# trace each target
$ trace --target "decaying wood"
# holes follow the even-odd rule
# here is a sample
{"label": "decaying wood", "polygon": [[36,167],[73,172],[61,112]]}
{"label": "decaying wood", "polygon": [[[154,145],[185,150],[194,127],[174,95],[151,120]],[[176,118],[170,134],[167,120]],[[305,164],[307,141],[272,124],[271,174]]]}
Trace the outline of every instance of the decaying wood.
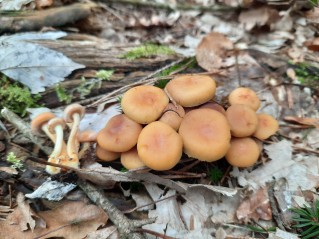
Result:
{"label": "decaying wood", "polygon": [[129,72],[139,70],[154,70],[168,63],[177,59],[178,55],[160,55],[149,58],[141,58],[130,60],[123,58],[123,55],[137,46],[117,45],[112,42],[109,42],[103,39],[91,37],[87,39],[84,37],[80,40],[74,40],[74,36],[70,36],[70,38],[66,38],[62,40],[51,40],[31,41],[60,52],[64,54],[76,62],[84,65],[88,68],[101,69],[115,69],[119,72]]}
{"label": "decaying wood", "polygon": [[44,27],[57,27],[83,19],[87,17],[91,14],[91,10],[96,6],[96,4],[90,3],[77,3],[71,5],[60,7],[47,9],[47,10],[24,12],[19,12],[9,15],[0,16],[0,33],[27,31],[32,31],[39,30]]}

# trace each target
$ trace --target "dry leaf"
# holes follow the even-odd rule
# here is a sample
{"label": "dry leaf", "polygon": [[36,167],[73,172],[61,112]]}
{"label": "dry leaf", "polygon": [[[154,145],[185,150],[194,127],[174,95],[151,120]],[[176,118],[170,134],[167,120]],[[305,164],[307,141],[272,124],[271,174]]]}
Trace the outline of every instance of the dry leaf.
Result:
{"label": "dry leaf", "polygon": [[236,215],[239,220],[244,220],[246,223],[249,219],[253,219],[257,221],[260,219],[267,220],[271,220],[272,218],[272,213],[270,205],[267,190],[265,187],[260,189],[248,198],[244,200],[243,201],[238,208],[236,212]]}
{"label": "dry leaf", "polygon": [[51,0],[35,0],[36,7],[37,9],[41,9],[45,7],[50,7],[53,3],[55,1]]}
{"label": "dry leaf", "polygon": [[66,239],[84,238],[88,233],[96,230],[107,222],[108,217],[104,211],[95,205],[87,205],[83,202],[77,202],[69,201],[71,202],[66,202],[59,207],[49,211],[38,212],[38,215],[46,221],[46,228],[43,228],[36,226],[33,232],[29,230],[24,232],[17,230],[17,225],[11,225],[8,221],[0,222],[0,238],[3,239],[18,239],[16,238],[32,239],[39,236],[44,239],[45,238],[60,237]]}
{"label": "dry leaf", "polygon": [[225,65],[224,59],[226,58],[227,54],[228,51],[233,49],[233,44],[227,37],[220,33],[216,32],[212,32],[203,37],[203,38],[199,44],[196,49],[196,59],[199,65],[203,68],[208,71],[213,71],[222,67]]}
{"label": "dry leaf", "polygon": [[306,11],[306,17],[309,22],[314,23],[319,23],[319,7],[314,7],[313,9],[308,11],[307,13]]}
{"label": "dry leaf", "polygon": [[316,38],[315,38],[311,40],[306,41],[304,44],[309,50],[315,51],[319,51],[319,37],[318,37]]}
{"label": "dry leaf", "polygon": [[315,126],[313,127],[319,128],[319,119],[317,118],[307,118],[291,116],[287,116],[285,117],[284,118],[285,122],[286,121],[298,123],[304,125]]}
{"label": "dry leaf", "polygon": [[277,11],[278,10],[271,9],[267,7],[262,7],[260,8],[254,8],[244,11],[241,12],[239,16],[239,22],[244,25],[244,28],[249,31],[253,29],[256,25],[258,27],[271,24],[279,19],[279,15]]}

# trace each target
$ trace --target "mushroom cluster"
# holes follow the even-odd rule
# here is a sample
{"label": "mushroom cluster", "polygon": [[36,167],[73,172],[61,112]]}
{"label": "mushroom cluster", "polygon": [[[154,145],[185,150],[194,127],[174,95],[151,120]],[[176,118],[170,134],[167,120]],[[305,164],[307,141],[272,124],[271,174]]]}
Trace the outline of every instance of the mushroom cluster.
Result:
{"label": "mushroom cluster", "polygon": [[[42,113],[38,115],[32,120],[31,125],[31,129],[35,134],[40,135],[46,134],[51,140],[54,144],[54,148],[52,152],[49,156],[48,162],[67,166],[75,168],[79,168],[79,142],[78,138],[80,121],[83,117],[85,112],[85,108],[78,104],[71,104],[65,108],[64,113],[64,117],[60,118],[56,117],[53,113],[49,112]],[[56,174],[61,172],[61,168],[47,165],[45,170],[50,174]],[[64,130],[67,124],[70,130],[69,137],[66,144],[64,140]]]}
{"label": "mushroom cluster", "polygon": [[122,165],[128,169],[134,169],[146,166],[154,170],[170,170],[180,161],[182,153],[202,161],[212,162],[225,157],[231,165],[239,167],[250,167],[258,160],[261,150],[260,141],[268,138],[278,130],[278,123],[271,115],[256,113],[260,106],[260,101],[255,92],[249,88],[241,87],[231,92],[228,99],[230,105],[227,109],[213,101],[216,90],[216,81],[207,75],[190,74],[176,77],[169,81],[163,90],[155,86],[145,85],[133,87],[123,94],[121,102],[123,113],[112,118],[98,134],[97,139],[97,157],[104,161],[111,161],[120,157]]}

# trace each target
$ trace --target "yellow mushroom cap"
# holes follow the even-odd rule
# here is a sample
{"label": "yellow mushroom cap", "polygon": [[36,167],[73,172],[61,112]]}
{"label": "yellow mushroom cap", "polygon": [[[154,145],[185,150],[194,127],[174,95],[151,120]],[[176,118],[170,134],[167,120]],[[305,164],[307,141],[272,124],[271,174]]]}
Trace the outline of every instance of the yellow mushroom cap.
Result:
{"label": "yellow mushroom cap", "polygon": [[145,166],[144,162],[142,161],[138,155],[137,148],[138,147],[133,147],[132,149],[126,152],[121,153],[121,163],[125,168],[130,170],[131,169],[135,169],[140,168]]}
{"label": "yellow mushroom cap", "polygon": [[231,105],[226,111],[226,117],[229,123],[232,136],[239,137],[245,137],[250,136],[256,131],[258,123],[258,119],[256,113],[253,109],[246,105],[238,104],[239,105],[235,104],[236,105]]}
{"label": "yellow mushroom cap", "polygon": [[226,110],[219,104],[212,102],[209,102],[205,103],[198,108],[206,108],[210,109],[215,110],[223,114],[224,115],[226,115]]}
{"label": "yellow mushroom cap", "polygon": [[158,121],[156,121],[151,123],[144,127],[138,139],[137,146],[138,155],[145,165],[152,169],[161,171],[162,170],[168,170],[174,167],[179,161],[181,157],[182,153],[183,144],[181,136],[173,129],[165,123]]}
{"label": "yellow mushroom cap", "polygon": [[272,116],[267,114],[262,114],[264,113],[260,114],[257,114],[258,122],[257,128],[253,135],[255,137],[261,140],[267,139],[268,138],[273,135],[277,132],[279,128],[279,124],[277,120]]}
{"label": "yellow mushroom cap", "polygon": [[128,117],[138,123],[143,124],[147,124],[156,120],[160,117],[163,111],[169,102],[169,100],[167,96],[163,90],[157,87],[148,85],[140,85],[142,86],[137,86],[130,89],[126,92],[124,94],[121,101],[122,110]]}
{"label": "yellow mushroom cap", "polygon": [[206,102],[210,100],[214,97],[216,89],[216,85],[215,80],[208,76],[204,75],[197,75],[187,75],[179,76],[173,79],[167,84],[165,88],[168,93],[170,97],[172,97],[174,101],[184,107],[188,107],[197,106]]}
{"label": "yellow mushroom cap", "polygon": [[182,106],[178,105],[175,106],[175,105],[171,103],[170,102],[164,110],[162,115],[159,120],[159,121],[163,122],[167,124],[177,131],[178,130],[182,120],[185,115],[185,112]]}
{"label": "yellow mushroom cap", "polygon": [[120,153],[119,152],[115,152],[109,151],[104,149],[98,145],[96,147],[96,154],[97,158],[103,161],[113,161],[119,158],[120,157]]}
{"label": "yellow mushroom cap", "polygon": [[202,161],[212,162],[222,158],[226,153],[229,147],[231,137],[229,125],[224,115],[217,111],[203,108],[204,109],[196,109],[191,111],[186,114],[181,124],[179,129],[179,133],[183,140],[184,147],[184,151],[188,156],[196,158]]}
{"label": "yellow mushroom cap", "polygon": [[232,91],[229,95],[228,100],[230,104],[231,105],[238,104],[242,104],[246,105],[250,107],[255,111],[257,111],[260,106],[261,103],[256,93],[256,92],[249,88],[245,87],[239,87]]}
{"label": "yellow mushroom cap", "polygon": [[249,137],[244,137],[246,138],[232,138],[231,141],[231,145],[226,155],[225,156],[226,160],[233,166],[238,167],[249,167],[255,164],[259,157],[260,153],[260,148],[255,140]]}
{"label": "yellow mushroom cap", "polygon": [[138,137],[142,129],[142,126],[129,118],[125,114],[121,114],[112,117],[108,122],[104,128],[98,133],[97,138],[97,143],[104,149],[115,152],[124,152],[129,150],[136,145]]}

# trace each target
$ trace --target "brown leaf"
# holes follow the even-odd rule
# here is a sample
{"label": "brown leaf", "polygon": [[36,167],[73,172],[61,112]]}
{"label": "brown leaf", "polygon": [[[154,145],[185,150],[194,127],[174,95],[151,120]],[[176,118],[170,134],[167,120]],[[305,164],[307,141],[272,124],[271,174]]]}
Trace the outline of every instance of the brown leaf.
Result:
{"label": "brown leaf", "polygon": [[314,8],[308,11],[307,11],[305,15],[308,21],[314,23],[319,23],[319,7],[314,7]]}
{"label": "brown leaf", "polygon": [[31,239],[41,236],[41,239],[55,237],[60,237],[65,239],[84,238],[89,233],[96,230],[107,222],[108,217],[104,211],[95,205],[87,205],[83,202],[75,202],[71,201],[64,203],[59,207],[49,211],[38,212],[39,216],[45,220],[46,224],[46,228],[35,227],[33,232],[29,230],[22,232],[17,229],[17,225],[8,223],[8,220],[0,223],[0,238],[3,239],[20,239],[18,238]]}
{"label": "brown leaf", "polygon": [[211,32],[204,37],[199,44],[196,49],[196,59],[199,65],[203,68],[208,71],[213,71],[222,67],[223,65],[223,59],[227,57],[226,56],[228,51],[233,49],[233,43],[226,37],[222,34],[217,32]]}
{"label": "brown leaf", "polygon": [[236,215],[239,220],[249,221],[247,220],[252,219],[256,220],[260,219],[267,220],[271,220],[272,218],[272,213],[269,202],[268,195],[266,188],[262,188],[257,191],[257,192],[253,194],[248,198],[243,201],[238,208],[236,212]]}
{"label": "brown leaf", "polygon": [[53,0],[37,0],[35,1],[36,7],[37,9],[41,9],[45,7],[49,7],[53,4]]}
{"label": "brown leaf", "polygon": [[249,31],[253,29],[255,26],[258,27],[269,25],[279,20],[279,15],[277,10],[266,7],[261,7],[259,8],[254,8],[244,11],[241,12],[239,16],[239,22],[244,25],[244,28]]}
{"label": "brown leaf", "polygon": [[294,122],[299,124],[313,126],[317,128],[319,128],[319,119],[317,118],[307,118],[291,116],[288,116],[284,117],[284,119],[285,121]]}
{"label": "brown leaf", "polygon": [[312,39],[305,42],[304,45],[310,50],[315,51],[319,51],[319,37]]}

